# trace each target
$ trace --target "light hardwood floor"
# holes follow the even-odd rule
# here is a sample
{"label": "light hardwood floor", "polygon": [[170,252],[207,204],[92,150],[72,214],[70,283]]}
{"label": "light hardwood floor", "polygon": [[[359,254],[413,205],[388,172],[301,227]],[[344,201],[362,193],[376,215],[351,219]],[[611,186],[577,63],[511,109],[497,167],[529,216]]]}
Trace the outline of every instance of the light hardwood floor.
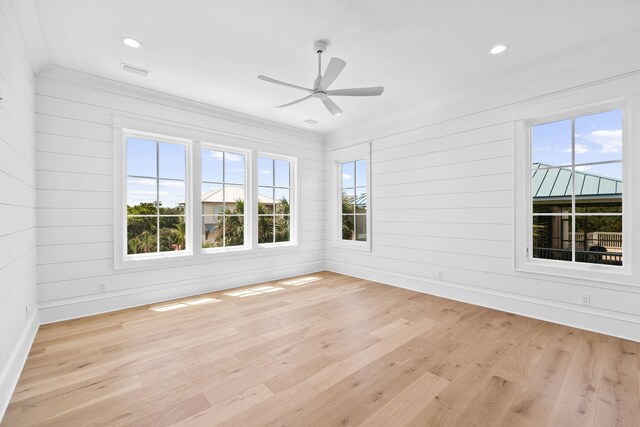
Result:
{"label": "light hardwood floor", "polygon": [[[145,306],[41,327],[2,425],[113,426],[174,425],[178,426],[343,425],[393,426],[407,425],[604,426],[640,426],[639,388],[640,344],[323,271],[298,281],[281,281],[205,295],[216,300],[159,312]],[[190,302],[204,296],[180,300]]]}

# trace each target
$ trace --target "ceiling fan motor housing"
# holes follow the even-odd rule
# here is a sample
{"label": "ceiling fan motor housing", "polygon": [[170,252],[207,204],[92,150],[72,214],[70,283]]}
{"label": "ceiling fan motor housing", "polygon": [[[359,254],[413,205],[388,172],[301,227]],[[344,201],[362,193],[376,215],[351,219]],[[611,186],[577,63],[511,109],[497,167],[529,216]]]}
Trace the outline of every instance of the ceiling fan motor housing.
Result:
{"label": "ceiling fan motor housing", "polygon": [[315,54],[316,53],[325,53],[327,49],[327,42],[326,42],[322,40],[319,40],[315,42],[313,46]]}

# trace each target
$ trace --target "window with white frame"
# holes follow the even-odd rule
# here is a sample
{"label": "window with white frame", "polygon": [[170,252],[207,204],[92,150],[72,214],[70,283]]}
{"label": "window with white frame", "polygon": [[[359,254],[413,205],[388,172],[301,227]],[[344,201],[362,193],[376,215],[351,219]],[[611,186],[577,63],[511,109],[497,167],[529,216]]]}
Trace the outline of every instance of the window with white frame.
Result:
{"label": "window with white frame", "polygon": [[245,213],[246,189],[246,155],[240,152],[224,151],[215,148],[203,147],[201,151],[201,198],[202,232],[201,246],[205,249],[211,248],[244,246],[246,242],[245,230],[247,230]]}
{"label": "window with white frame", "polygon": [[620,107],[587,114],[568,116],[558,120],[529,123],[530,175],[529,208],[529,258],[533,260],[544,260],[573,265],[596,264],[621,267],[624,263],[623,192],[623,111]]}
{"label": "window with white frame", "polygon": [[363,159],[345,162],[341,162],[339,167],[340,171],[340,190],[339,223],[341,226],[340,236],[342,241],[357,241],[364,242],[368,241],[367,234],[368,213],[367,204],[367,161]]}
{"label": "window with white frame", "polygon": [[297,241],[295,222],[294,196],[297,159],[277,154],[265,154],[246,148],[242,141],[229,138],[219,138],[224,145],[213,144],[199,141],[122,128],[120,123],[133,123],[134,119],[118,119],[116,127],[115,182],[117,206],[115,213],[116,242],[115,247],[115,268],[166,262],[169,257],[175,262],[193,257],[218,256],[220,252],[256,249],[260,246],[294,245]]}
{"label": "window with white frame", "polygon": [[291,203],[292,197],[291,161],[287,159],[259,156],[258,161],[258,204],[257,208],[258,220],[258,244],[285,243],[291,241]]}
{"label": "window with white frame", "polygon": [[126,142],[126,239],[127,255],[147,255],[156,253],[184,251],[190,243],[187,239],[187,231],[189,220],[186,215],[187,203],[186,195],[187,183],[187,150],[184,144],[127,135]]}

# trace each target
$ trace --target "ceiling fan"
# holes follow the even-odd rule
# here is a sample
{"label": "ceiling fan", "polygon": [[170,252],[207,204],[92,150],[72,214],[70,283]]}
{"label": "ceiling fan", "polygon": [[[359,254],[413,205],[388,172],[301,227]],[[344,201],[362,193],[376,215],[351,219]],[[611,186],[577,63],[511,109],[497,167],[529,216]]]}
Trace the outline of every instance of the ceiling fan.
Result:
{"label": "ceiling fan", "polygon": [[316,78],[312,89],[307,88],[295,85],[270,78],[260,74],[258,78],[265,81],[305,91],[311,94],[292,102],[277,106],[276,108],[281,108],[290,106],[301,102],[311,98],[317,98],[321,100],[330,113],[337,116],[343,112],[328,96],[378,96],[382,94],[384,87],[351,88],[347,89],[328,90],[329,86],[333,83],[340,74],[346,65],[346,62],[339,58],[335,57],[331,58],[324,75],[321,74],[321,55],[327,51],[327,43],[321,40],[314,43],[314,50],[318,55],[318,74]]}

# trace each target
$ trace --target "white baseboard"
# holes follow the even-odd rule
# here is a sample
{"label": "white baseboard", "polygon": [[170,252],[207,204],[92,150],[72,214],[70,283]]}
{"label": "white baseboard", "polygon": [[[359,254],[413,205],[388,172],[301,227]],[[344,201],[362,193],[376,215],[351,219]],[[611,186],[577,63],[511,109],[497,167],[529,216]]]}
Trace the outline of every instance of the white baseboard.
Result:
{"label": "white baseboard", "polygon": [[48,302],[38,303],[39,314],[41,324],[45,324],[140,306],[180,298],[206,293],[223,290],[269,281],[277,280],[293,276],[307,274],[324,270],[324,261],[302,263],[295,266],[275,267],[256,273],[246,275],[234,273],[222,276],[216,276],[215,281],[202,280],[182,282],[160,286],[151,286],[97,294]]}
{"label": "white baseboard", "polygon": [[485,307],[538,319],[630,340],[640,342],[640,317],[593,308],[546,300],[442,281],[435,281],[415,276],[330,261],[325,264],[327,270],[389,285]]}
{"label": "white baseboard", "polygon": [[38,312],[34,311],[27,323],[22,333],[11,354],[7,363],[3,368],[0,374],[0,422],[6,411],[26,361],[37,332],[39,325]]}

